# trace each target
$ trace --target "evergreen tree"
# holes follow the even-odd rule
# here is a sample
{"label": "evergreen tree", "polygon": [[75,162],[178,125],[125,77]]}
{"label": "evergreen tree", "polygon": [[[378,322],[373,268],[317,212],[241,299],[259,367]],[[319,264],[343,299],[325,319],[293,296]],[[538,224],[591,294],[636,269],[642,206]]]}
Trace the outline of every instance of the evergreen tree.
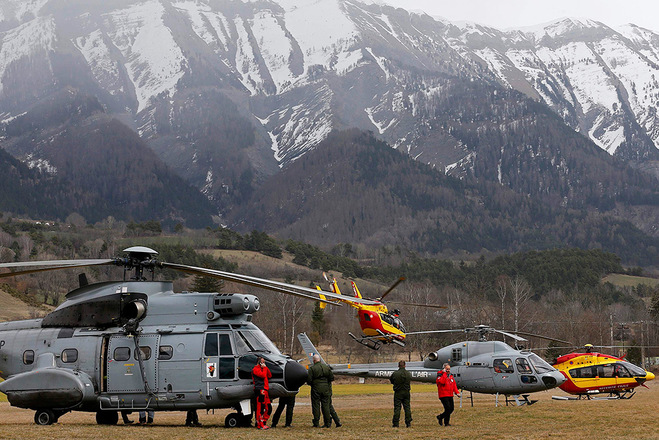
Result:
{"label": "evergreen tree", "polygon": [[192,289],[197,292],[221,292],[224,286],[224,281],[213,277],[211,277],[196,275],[193,280]]}
{"label": "evergreen tree", "polygon": [[320,306],[321,302],[316,302],[311,318],[311,322],[313,334],[319,341],[323,334],[324,334],[325,328],[324,310]]}

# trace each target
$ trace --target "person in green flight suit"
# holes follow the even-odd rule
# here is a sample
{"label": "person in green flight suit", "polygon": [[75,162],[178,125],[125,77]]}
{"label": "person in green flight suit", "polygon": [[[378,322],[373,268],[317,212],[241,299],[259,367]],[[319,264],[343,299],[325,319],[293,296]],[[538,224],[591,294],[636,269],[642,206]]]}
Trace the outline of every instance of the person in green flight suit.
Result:
{"label": "person in green flight suit", "polygon": [[308,371],[308,378],[307,382],[311,387],[311,401],[314,427],[319,427],[319,422],[321,411],[323,416],[323,427],[327,428],[331,427],[330,403],[331,395],[331,383],[334,379],[334,375],[329,366],[320,361],[320,355],[313,355],[313,364]]}
{"label": "person in green flight suit", "polygon": [[412,377],[410,372],[405,369],[406,364],[404,360],[400,360],[398,365],[399,369],[390,376],[390,381],[393,385],[394,395],[394,412],[392,422],[392,427],[398,427],[400,418],[401,406],[403,407],[405,414],[405,421],[406,427],[411,427],[412,417],[410,402],[410,385]]}

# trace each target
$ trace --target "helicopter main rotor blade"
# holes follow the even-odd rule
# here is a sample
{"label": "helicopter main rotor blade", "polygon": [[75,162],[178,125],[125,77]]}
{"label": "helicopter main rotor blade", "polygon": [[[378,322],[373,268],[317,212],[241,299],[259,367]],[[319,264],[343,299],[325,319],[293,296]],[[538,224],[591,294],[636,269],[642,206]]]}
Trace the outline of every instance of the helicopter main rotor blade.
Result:
{"label": "helicopter main rotor blade", "polygon": [[490,331],[496,332],[512,338],[516,340],[517,341],[528,341],[528,340],[522,337],[515,334],[500,330],[494,329],[490,329]]}
{"label": "helicopter main rotor blade", "polygon": [[394,288],[398,286],[397,285],[406,280],[406,278],[404,277],[400,277],[392,286],[387,289],[379,299],[382,300],[383,300],[385,296],[386,296],[393,291]]}
{"label": "helicopter main rotor blade", "polygon": [[337,305],[335,301],[323,301],[317,296],[321,294],[328,298],[344,302],[353,302],[368,305],[374,305],[379,303],[374,301],[365,299],[353,298],[342,295],[338,295],[331,292],[304,287],[240,274],[178,264],[162,262],[158,262],[159,266],[194,274],[205,275],[243,284],[283,293],[290,294],[321,302],[326,302],[330,304]]}
{"label": "helicopter main rotor blade", "polygon": [[440,305],[432,304],[412,303],[393,301],[388,301],[387,304],[395,304],[411,306],[423,307],[432,308],[445,309],[449,307]]}
{"label": "helicopter main rotor blade", "polygon": [[[514,332],[514,333],[537,338],[553,341],[563,344],[571,346],[575,345],[570,342],[566,341],[541,335],[525,332],[519,331]],[[507,330],[511,333],[513,331]]]}
{"label": "helicopter main rotor blade", "polygon": [[0,264],[0,268],[40,267],[33,269],[23,270],[5,273],[0,273],[0,278],[12,277],[34,273],[64,269],[102,265],[107,265],[116,264],[117,259],[89,259],[85,260],[61,260],[37,261],[10,263],[4,263]]}

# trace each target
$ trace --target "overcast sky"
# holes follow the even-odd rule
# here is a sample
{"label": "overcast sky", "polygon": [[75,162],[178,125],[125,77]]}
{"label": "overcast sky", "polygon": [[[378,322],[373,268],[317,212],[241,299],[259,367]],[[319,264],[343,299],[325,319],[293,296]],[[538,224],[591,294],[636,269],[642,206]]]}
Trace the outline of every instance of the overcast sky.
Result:
{"label": "overcast sky", "polygon": [[432,16],[439,16],[452,21],[471,21],[502,29],[529,26],[541,24],[565,17],[593,19],[604,23],[609,26],[631,23],[659,32],[659,0],[551,0],[547,1],[521,0],[381,0],[386,3],[409,10],[421,10]]}

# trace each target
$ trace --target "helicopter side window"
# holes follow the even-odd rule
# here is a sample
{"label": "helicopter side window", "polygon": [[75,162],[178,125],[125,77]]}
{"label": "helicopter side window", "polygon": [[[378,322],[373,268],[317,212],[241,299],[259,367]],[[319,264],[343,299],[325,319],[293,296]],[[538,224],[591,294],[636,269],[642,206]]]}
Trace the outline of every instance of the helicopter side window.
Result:
{"label": "helicopter side window", "polygon": [[113,359],[116,361],[126,361],[130,359],[131,350],[127,347],[118,347],[114,349]]}
{"label": "helicopter side window", "polygon": [[77,361],[78,359],[78,353],[77,349],[65,349],[61,354],[61,358],[62,362],[67,363],[73,363]]}
{"label": "helicopter side window", "polygon": [[218,337],[217,333],[208,333],[206,337],[204,352],[206,356],[219,356]]}
{"label": "helicopter side window", "polygon": [[615,374],[615,365],[611,364],[608,364],[604,365],[599,365],[598,368],[598,376],[601,378],[612,378],[616,377]]}
{"label": "helicopter side window", "polygon": [[569,373],[572,378],[592,378],[596,377],[597,373],[597,367],[588,367],[583,367],[570,370],[569,369]]}
{"label": "helicopter side window", "polygon": [[23,354],[23,362],[25,365],[29,365],[33,363],[34,361],[34,355],[35,355],[33,350],[26,350]]}
{"label": "helicopter side window", "polygon": [[532,370],[528,362],[525,358],[517,358],[515,362],[516,362],[518,372],[524,374],[532,374]]}
{"label": "helicopter side window", "polygon": [[462,349],[460,348],[456,348],[452,349],[452,358],[453,362],[461,362],[462,360]]}
{"label": "helicopter side window", "polygon": [[[142,359],[143,360],[147,360],[151,358],[151,348],[147,346],[143,347],[140,347],[140,351]],[[134,353],[134,359],[138,361],[138,354],[137,349]]]}
{"label": "helicopter side window", "polygon": [[371,321],[371,318],[369,313],[364,313],[364,320],[367,321]]}
{"label": "helicopter side window", "polygon": [[497,373],[512,373],[514,372],[513,365],[512,361],[509,359],[495,359],[493,363],[494,371]]}
{"label": "helicopter side window", "polygon": [[615,373],[616,377],[627,378],[632,376],[630,374],[624,366],[620,364],[616,364],[615,369]]}
{"label": "helicopter side window", "polygon": [[232,355],[233,351],[231,345],[230,338],[228,334],[220,334],[219,337],[219,353],[222,355]]}
{"label": "helicopter side window", "polygon": [[158,361],[159,360],[168,360],[172,358],[173,356],[173,346],[164,345],[159,347]]}

